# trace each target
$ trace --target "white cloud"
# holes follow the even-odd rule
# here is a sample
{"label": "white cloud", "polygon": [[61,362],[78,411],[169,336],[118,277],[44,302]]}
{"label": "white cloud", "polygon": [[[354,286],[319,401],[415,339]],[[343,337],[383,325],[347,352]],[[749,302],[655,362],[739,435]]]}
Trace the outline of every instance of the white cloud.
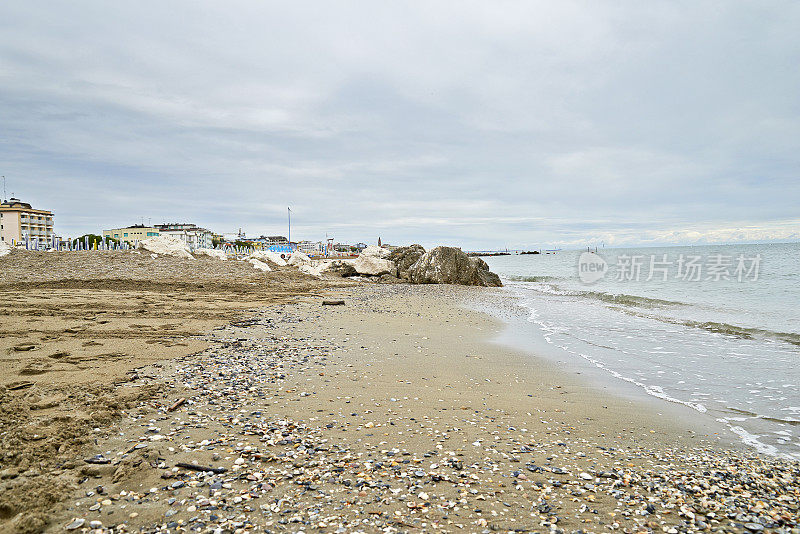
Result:
{"label": "white cloud", "polygon": [[286,204],[298,210],[298,230],[312,239],[335,227],[343,240],[363,240],[378,229],[392,242],[444,240],[475,248],[552,243],[580,246],[592,241],[635,243],[797,239],[796,210],[800,196],[800,117],[798,113],[800,7],[791,2],[670,4],[559,2],[368,3],[188,2],[115,4],[86,0],[63,6],[8,2],[0,5],[0,159],[12,190],[34,203],[55,210],[58,229],[68,235],[148,218],[192,221],[224,231],[241,227],[268,234],[282,228]]}

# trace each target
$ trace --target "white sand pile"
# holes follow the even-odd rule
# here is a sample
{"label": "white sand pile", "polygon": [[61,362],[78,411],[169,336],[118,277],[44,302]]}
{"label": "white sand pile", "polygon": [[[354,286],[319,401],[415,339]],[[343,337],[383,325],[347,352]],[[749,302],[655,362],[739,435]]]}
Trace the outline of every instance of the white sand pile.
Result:
{"label": "white sand pile", "polygon": [[294,251],[290,257],[288,263],[290,265],[297,266],[311,263],[310,257],[303,253],[299,251]]}
{"label": "white sand pile", "polygon": [[277,266],[281,267],[287,265],[287,261],[281,258],[280,254],[273,251],[267,250],[257,250],[250,254],[250,258],[252,258],[272,263]]}
{"label": "white sand pile", "polygon": [[272,270],[266,263],[254,258],[251,258],[246,261],[249,263],[256,269],[266,272],[268,272]]}
{"label": "white sand pile", "polygon": [[12,251],[12,247],[6,243],[4,242],[0,242],[0,257],[7,255]]}
{"label": "white sand pile", "polygon": [[155,254],[174,256],[185,258],[193,259],[188,246],[179,238],[172,236],[155,236],[139,241],[138,248],[148,251]]}
{"label": "white sand pile", "polygon": [[194,251],[195,255],[207,256],[221,260],[227,260],[227,254],[222,250],[213,249],[205,248],[201,248]]}
{"label": "white sand pile", "polygon": [[299,271],[310,275],[315,277],[320,278],[322,274],[327,268],[328,266],[323,264],[317,266],[313,266],[310,264],[303,264],[298,267]]}
{"label": "white sand pile", "polygon": [[390,250],[372,245],[370,245],[365,249],[361,252],[360,256],[374,257],[379,258],[385,258],[390,255],[391,251]]}

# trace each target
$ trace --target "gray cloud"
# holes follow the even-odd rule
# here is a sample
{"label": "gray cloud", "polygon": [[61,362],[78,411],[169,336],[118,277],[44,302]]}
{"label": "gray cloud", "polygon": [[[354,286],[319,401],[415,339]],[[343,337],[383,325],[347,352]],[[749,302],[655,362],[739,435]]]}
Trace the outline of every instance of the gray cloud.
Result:
{"label": "gray cloud", "polygon": [[266,2],[141,2],[111,6],[104,2],[42,3],[5,2],[0,8],[0,169],[17,195],[55,212],[58,231],[70,235],[145,220],[188,220],[221,232],[278,233],[284,229],[287,204],[295,211],[295,237],[319,239],[327,232],[344,241],[447,242],[469,248],[575,246],[602,241],[615,244],[798,239],[800,104],[800,38],[800,6],[791,2],[606,3],[568,2],[281,3]]}

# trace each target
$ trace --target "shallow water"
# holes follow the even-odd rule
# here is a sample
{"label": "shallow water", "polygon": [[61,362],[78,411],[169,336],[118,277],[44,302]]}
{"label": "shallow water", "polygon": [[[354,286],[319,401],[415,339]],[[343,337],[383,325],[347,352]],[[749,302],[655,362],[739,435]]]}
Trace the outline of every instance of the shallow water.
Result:
{"label": "shallow water", "polygon": [[723,423],[746,443],[763,453],[800,459],[800,244],[787,244],[618,249],[603,249],[583,258],[584,271],[587,262],[607,262],[606,274],[591,285],[582,281],[579,272],[582,251],[559,251],[554,254],[502,256],[485,258],[491,269],[503,278],[508,291],[525,310],[531,343],[548,345],[551,357],[603,372],[606,377],[667,402],[676,402]]}

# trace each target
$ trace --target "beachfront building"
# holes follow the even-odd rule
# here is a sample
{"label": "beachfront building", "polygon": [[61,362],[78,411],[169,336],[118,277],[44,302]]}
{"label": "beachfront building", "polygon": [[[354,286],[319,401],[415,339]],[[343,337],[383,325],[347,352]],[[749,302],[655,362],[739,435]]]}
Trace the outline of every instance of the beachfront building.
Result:
{"label": "beachfront building", "polygon": [[268,236],[267,239],[270,245],[276,245],[285,246],[289,245],[289,243],[288,239],[284,236]]}
{"label": "beachfront building", "polygon": [[54,237],[53,222],[53,212],[31,208],[31,204],[23,202],[15,197],[0,203],[0,241],[13,245],[24,241],[35,241],[47,243],[52,242]]}
{"label": "beachfront building", "polygon": [[194,224],[186,223],[166,223],[156,226],[161,235],[167,235],[176,237],[180,239],[192,249],[203,248],[213,248],[213,233],[207,229],[198,227]]}
{"label": "beachfront building", "polygon": [[159,236],[159,231],[156,227],[152,227],[141,225],[131,225],[133,226],[108,230],[103,230],[103,236],[115,239],[132,245],[149,237]]}
{"label": "beachfront building", "polygon": [[318,255],[324,253],[325,249],[325,244],[321,242],[302,241],[297,244],[297,249],[302,252],[308,255]]}

